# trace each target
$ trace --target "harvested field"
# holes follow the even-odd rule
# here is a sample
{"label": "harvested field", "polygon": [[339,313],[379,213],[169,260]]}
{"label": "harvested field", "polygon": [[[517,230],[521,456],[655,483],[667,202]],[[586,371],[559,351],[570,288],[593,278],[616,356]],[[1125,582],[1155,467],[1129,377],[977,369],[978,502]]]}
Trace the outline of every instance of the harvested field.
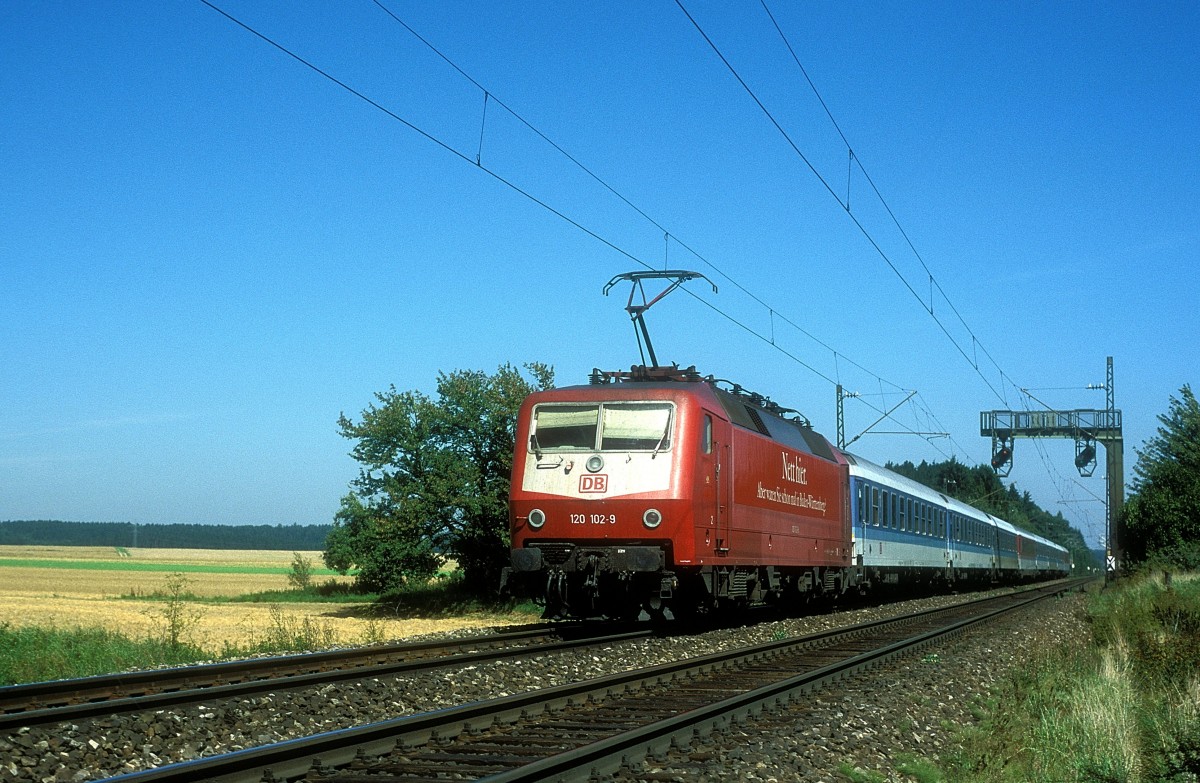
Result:
{"label": "harvested field", "polygon": [[[33,626],[107,628],[135,638],[151,636],[162,626],[161,602],[122,598],[167,592],[167,580],[174,573],[182,573],[187,581],[183,591],[198,597],[186,607],[196,622],[187,640],[214,652],[228,645],[244,647],[304,624],[332,643],[347,645],[382,639],[401,639],[431,632],[529,621],[525,618],[477,616],[436,620],[369,618],[363,604],[265,603],[208,603],[203,598],[229,597],[274,590],[287,590],[293,552],[177,549],[127,549],[127,557],[108,547],[28,547],[0,546],[0,623],[14,627]],[[320,566],[320,552],[300,553]],[[332,578],[349,581],[348,577],[315,576],[313,582],[320,583]]]}

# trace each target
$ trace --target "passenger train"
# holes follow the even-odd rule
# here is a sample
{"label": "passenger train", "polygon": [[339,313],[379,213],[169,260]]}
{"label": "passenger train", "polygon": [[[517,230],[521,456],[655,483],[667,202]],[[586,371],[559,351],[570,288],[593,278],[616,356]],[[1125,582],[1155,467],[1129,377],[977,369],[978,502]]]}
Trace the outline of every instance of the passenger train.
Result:
{"label": "passenger train", "polygon": [[538,392],[527,398],[519,411],[510,498],[511,564],[504,572],[505,589],[545,601],[547,617],[669,617],[767,603],[799,608],[809,601],[912,585],[935,589],[1046,579],[1069,575],[1073,564],[1065,548],[832,445],[802,417],[738,386],[701,375],[693,368],[634,366],[629,372],[593,372],[591,384]]}

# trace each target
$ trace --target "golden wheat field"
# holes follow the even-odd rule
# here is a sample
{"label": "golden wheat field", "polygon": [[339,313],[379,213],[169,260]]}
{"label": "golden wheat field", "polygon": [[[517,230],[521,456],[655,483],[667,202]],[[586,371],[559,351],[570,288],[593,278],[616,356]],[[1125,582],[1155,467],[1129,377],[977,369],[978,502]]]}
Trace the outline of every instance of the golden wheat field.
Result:
{"label": "golden wheat field", "polygon": [[[273,629],[306,625],[332,644],[354,644],[383,639],[401,639],[435,631],[513,623],[518,619],[500,616],[475,616],[437,620],[369,618],[362,604],[260,603],[218,603],[205,600],[290,588],[287,577],[294,556],[291,551],[241,550],[156,549],[85,547],[46,547],[0,546],[0,623],[13,627],[34,626],[105,628],[136,638],[153,635],[163,626],[161,603],[127,598],[168,592],[168,580],[176,573],[182,573],[183,592],[197,597],[185,605],[189,618],[195,618],[188,641],[210,650],[221,650],[226,644],[244,648],[270,635]],[[187,573],[187,567],[219,567],[233,570],[220,573]],[[299,553],[318,567],[322,565],[320,551]],[[280,573],[241,573],[237,569],[276,568]],[[318,584],[332,578],[347,581],[349,577],[318,575],[312,579]],[[10,565],[3,561],[39,561],[37,565]]]}

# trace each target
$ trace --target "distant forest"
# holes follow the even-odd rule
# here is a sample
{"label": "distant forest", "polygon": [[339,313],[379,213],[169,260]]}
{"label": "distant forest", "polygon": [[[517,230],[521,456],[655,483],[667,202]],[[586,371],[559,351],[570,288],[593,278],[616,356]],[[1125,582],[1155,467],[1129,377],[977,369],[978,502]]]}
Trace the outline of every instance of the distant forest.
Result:
{"label": "distant forest", "polygon": [[250,525],[242,526],[187,524],[143,524],[104,522],[39,521],[0,521],[0,545],[51,546],[55,545],[120,547],[308,551],[324,551],[326,538],[332,525]]}

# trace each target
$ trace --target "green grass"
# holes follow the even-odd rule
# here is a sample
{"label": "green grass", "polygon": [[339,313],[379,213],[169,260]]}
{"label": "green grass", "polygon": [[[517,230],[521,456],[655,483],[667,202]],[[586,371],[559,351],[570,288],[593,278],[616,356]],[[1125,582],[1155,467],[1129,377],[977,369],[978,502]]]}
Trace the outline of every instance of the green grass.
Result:
{"label": "green grass", "polygon": [[886,779],[882,774],[872,770],[862,770],[856,768],[848,762],[842,762],[838,768],[839,773],[853,783],[886,783]]}
{"label": "green grass", "polygon": [[12,628],[7,625],[0,626],[0,686],[21,683],[81,677],[168,665],[182,665],[219,658],[238,658],[261,653],[284,653],[324,648],[341,643],[371,644],[383,641],[382,626],[369,623],[361,639],[351,642],[342,641],[329,625],[308,617],[296,618],[274,607],[269,622],[244,646],[226,645],[218,651],[205,650],[169,635],[175,631],[187,634],[189,617],[168,619],[162,629],[164,638],[133,639],[121,633],[98,629]]}
{"label": "green grass", "polygon": [[204,653],[197,648],[185,645],[177,647],[153,639],[135,640],[121,634],[101,629],[79,629],[65,630],[41,628],[13,628],[6,624],[0,626],[0,685],[79,677],[167,665],[177,665],[204,659]]}
{"label": "green grass", "polygon": [[899,754],[896,759],[896,769],[901,772],[910,776],[920,783],[944,783],[947,779],[941,770],[933,763],[925,759],[915,757],[909,754]]}
{"label": "green grass", "polygon": [[1130,579],[1091,597],[1086,615],[1094,636],[1092,645],[1080,650],[1047,650],[1032,660],[975,710],[980,723],[957,734],[963,750],[944,763],[945,779],[975,783],[1193,783],[1200,780],[1200,578],[1180,577],[1167,584],[1161,579]]}

